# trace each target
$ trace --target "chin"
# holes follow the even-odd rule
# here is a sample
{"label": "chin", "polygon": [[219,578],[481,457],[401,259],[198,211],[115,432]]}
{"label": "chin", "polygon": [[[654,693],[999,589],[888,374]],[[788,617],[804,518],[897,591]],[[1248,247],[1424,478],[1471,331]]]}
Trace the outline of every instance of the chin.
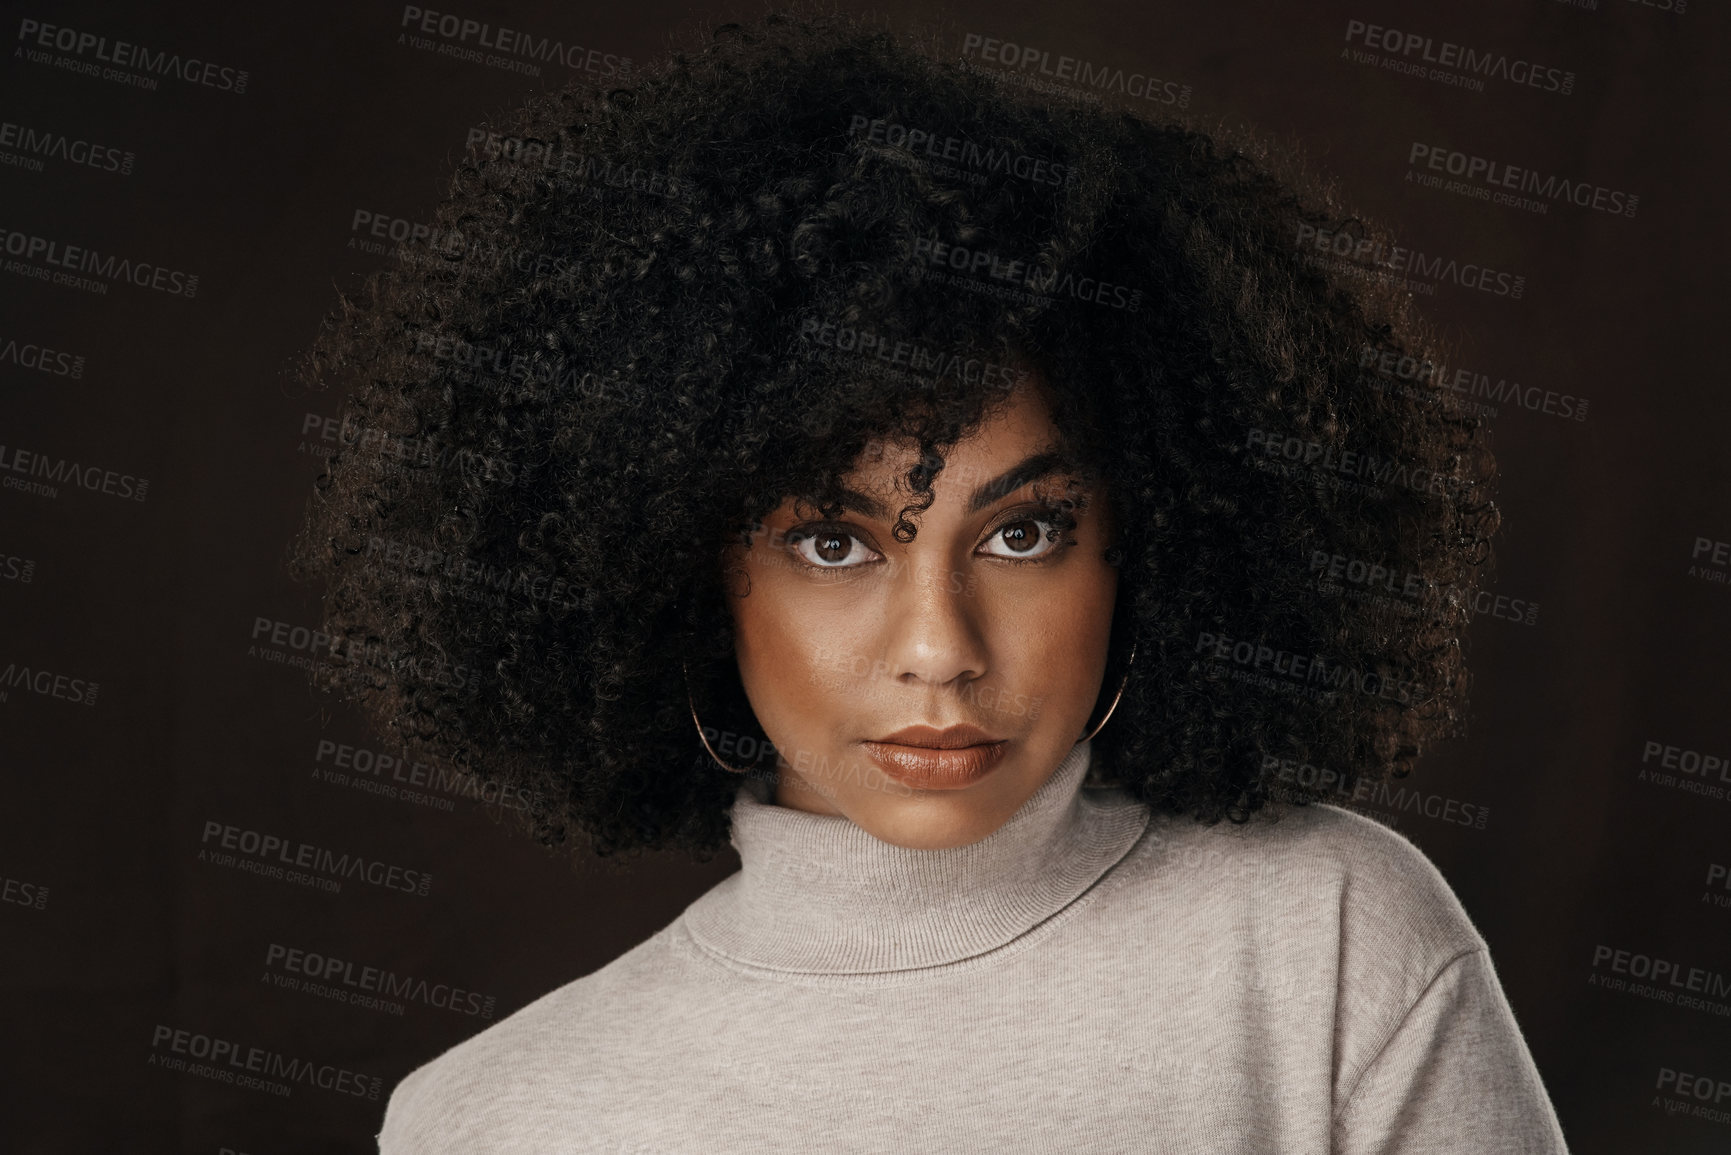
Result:
{"label": "chin", "polygon": [[1015,811],[1017,804],[974,790],[926,791],[911,797],[889,797],[881,805],[869,807],[848,817],[879,840],[910,849],[943,849],[966,845],[982,840],[1001,827]]}

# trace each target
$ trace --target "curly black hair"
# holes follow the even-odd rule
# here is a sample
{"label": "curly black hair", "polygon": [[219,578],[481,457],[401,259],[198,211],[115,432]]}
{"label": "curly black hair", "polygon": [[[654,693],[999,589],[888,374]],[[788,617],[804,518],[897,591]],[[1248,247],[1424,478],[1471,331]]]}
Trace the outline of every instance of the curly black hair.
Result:
{"label": "curly black hair", "polygon": [[1107,483],[1121,576],[1105,685],[1115,690],[1131,645],[1135,656],[1117,714],[1093,742],[1096,769],[1154,808],[1212,823],[1405,773],[1427,744],[1463,729],[1468,681],[1461,637],[1499,515],[1489,489],[1496,471],[1482,424],[1422,382],[1446,351],[1403,291],[1372,267],[1319,265],[1314,238],[1344,238],[1361,252],[1385,236],[1301,163],[1247,135],[1124,112],[1089,96],[1042,95],[864,18],[780,12],[703,34],[618,88],[573,87],[532,97],[461,158],[430,228],[404,231],[393,261],[334,309],[299,370],[312,385],[347,397],[342,429],[291,553],[297,575],[322,582],[332,661],[317,676],[420,754],[520,787],[535,836],[551,846],[577,833],[595,854],[679,847],[707,860],[724,845],[738,777],[718,768],[700,745],[687,693],[708,725],[758,737],[736,667],[718,553],[791,495],[825,506],[868,441],[908,437],[921,448],[896,535],[911,539],[945,453],[1033,368],[1050,389],[1066,458]]}

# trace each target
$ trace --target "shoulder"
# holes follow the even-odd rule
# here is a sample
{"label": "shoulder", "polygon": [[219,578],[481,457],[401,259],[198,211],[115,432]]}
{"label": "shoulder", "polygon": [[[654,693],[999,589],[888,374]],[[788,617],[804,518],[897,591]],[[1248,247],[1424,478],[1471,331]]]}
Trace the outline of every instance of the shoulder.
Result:
{"label": "shoulder", "polygon": [[1348,1087],[1413,1007],[1445,972],[1489,964],[1485,942],[1442,872],[1407,837],[1373,820],[1331,804],[1312,804],[1259,813],[1246,822],[1206,825],[1184,816],[1156,815],[1127,861],[1128,876],[1118,884],[1117,916],[1147,929],[1139,939],[1181,956],[1193,973],[1211,976],[1227,991],[1251,990],[1280,995],[1268,1014],[1298,1031],[1317,1023],[1330,1033],[1336,1092]]}
{"label": "shoulder", "polygon": [[606,1072],[611,1049],[621,1044],[620,1024],[640,1022],[662,997],[671,977],[670,926],[595,972],[560,986],[485,1030],[456,1045],[404,1077],[390,1096],[379,1140],[381,1155],[475,1150],[504,1136],[534,1135],[536,1105],[578,1094]]}
{"label": "shoulder", "polygon": [[1283,805],[1258,813],[1247,822],[1206,825],[1184,816],[1156,815],[1128,860],[1131,889],[1151,891],[1164,905],[1173,901],[1206,909],[1223,924],[1257,929],[1263,938],[1334,952],[1344,971],[1368,965],[1407,972],[1406,982],[1427,983],[1444,964],[1464,952],[1484,948],[1484,942],[1452,887],[1434,863],[1404,835],[1374,820],[1328,803],[1303,806]]}

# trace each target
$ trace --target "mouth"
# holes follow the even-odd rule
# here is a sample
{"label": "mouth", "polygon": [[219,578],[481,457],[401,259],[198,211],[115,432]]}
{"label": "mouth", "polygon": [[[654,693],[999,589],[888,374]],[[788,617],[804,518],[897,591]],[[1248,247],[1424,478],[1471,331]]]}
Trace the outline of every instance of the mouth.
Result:
{"label": "mouth", "polygon": [[867,754],[887,775],[916,789],[960,789],[983,778],[1002,762],[1009,740],[996,738],[976,726],[962,724],[942,729],[922,725],[907,727],[879,739],[861,742]]}

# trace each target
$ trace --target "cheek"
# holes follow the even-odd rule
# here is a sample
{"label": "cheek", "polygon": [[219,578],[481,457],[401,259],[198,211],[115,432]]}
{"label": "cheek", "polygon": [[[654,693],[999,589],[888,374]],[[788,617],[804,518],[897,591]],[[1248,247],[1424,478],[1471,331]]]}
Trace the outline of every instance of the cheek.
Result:
{"label": "cheek", "polygon": [[874,671],[866,640],[868,615],[841,599],[799,595],[804,591],[791,591],[759,571],[748,597],[732,599],[736,651],[742,681],[755,712],[765,727],[795,728],[829,716],[839,705],[843,710],[860,705],[860,694]]}
{"label": "cheek", "polygon": [[1065,572],[1064,580],[1040,587],[1021,587],[994,600],[991,606],[993,659],[1002,679],[1001,688],[1039,702],[1038,716],[1054,719],[1084,718],[1097,697],[1095,687],[1106,663],[1117,587],[1117,569],[1102,563]]}
{"label": "cheek", "polygon": [[1109,570],[1104,574],[1076,574],[1052,587],[1022,591],[996,601],[992,608],[994,649],[1016,656],[1024,668],[1037,672],[1043,669],[1074,671],[1102,659],[1109,634],[1115,590],[1115,573]]}

